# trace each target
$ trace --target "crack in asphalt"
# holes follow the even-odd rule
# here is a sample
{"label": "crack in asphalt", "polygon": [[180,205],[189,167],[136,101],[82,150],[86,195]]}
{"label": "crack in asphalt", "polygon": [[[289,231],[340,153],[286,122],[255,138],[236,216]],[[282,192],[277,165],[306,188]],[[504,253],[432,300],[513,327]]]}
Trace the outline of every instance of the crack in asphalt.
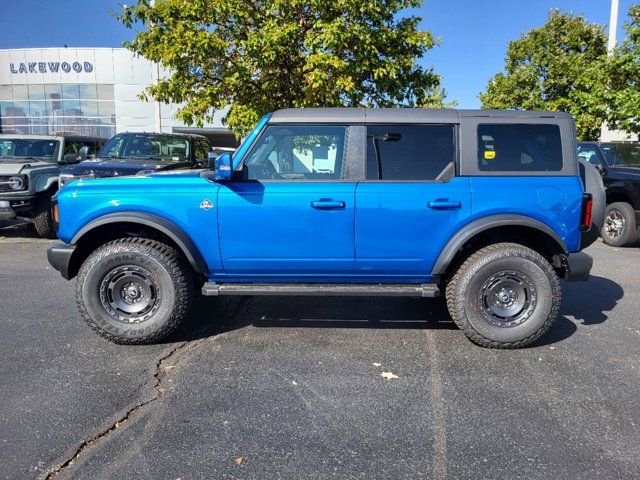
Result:
{"label": "crack in asphalt", "polygon": [[[154,385],[155,393],[153,397],[137,404],[127,410],[123,416],[106,428],[97,434],[83,441],[76,450],[73,455],[61,464],[49,470],[43,478],[46,480],[54,479],[80,458],[86,449],[109,435],[114,431],[120,428],[134,415],[142,408],[154,402],[164,395],[166,390],[162,387],[166,370],[164,364],[186,347],[190,345],[195,347],[205,341],[217,337],[216,328],[211,329],[210,325],[197,331],[191,339],[181,342],[158,360],[155,367],[155,372],[153,376],[155,383]],[[230,321],[239,313],[244,305],[250,305],[252,297],[243,297],[238,303],[232,314],[228,314],[232,306],[233,302],[230,303],[225,310],[225,320]],[[202,336],[207,334],[211,335],[204,337]],[[175,363],[171,366],[175,367]]]}
{"label": "crack in asphalt", "polygon": [[72,456],[60,465],[48,471],[44,479],[49,480],[54,478],[65,471],[65,469],[73,464],[82,454],[85,450],[98,441],[109,435],[112,432],[119,428],[131,418],[138,410],[160,398],[165,391],[162,387],[163,379],[160,375],[164,372],[163,364],[190,342],[185,341],[172,349],[165,355],[158,360],[153,377],[155,381],[154,387],[156,392],[152,398],[139,403],[128,409],[122,417],[108,427],[97,434],[82,442]]}

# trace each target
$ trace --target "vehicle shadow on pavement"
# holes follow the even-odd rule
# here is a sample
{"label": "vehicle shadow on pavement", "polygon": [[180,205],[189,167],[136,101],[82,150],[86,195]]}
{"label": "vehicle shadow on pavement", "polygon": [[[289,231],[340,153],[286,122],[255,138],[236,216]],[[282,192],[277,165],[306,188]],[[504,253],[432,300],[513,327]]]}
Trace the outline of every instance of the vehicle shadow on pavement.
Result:
{"label": "vehicle shadow on pavement", "polygon": [[[192,314],[189,319],[167,342],[196,340],[243,328],[247,326],[275,328],[355,328],[378,329],[457,329],[448,313],[444,299],[426,299],[383,297],[313,297],[258,296],[254,297],[200,297],[196,300]],[[577,327],[570,317],[585,325],[602,324],[624,294],[622,286],[606,278],[593,276],[587,282],[569,283],[563,282],[563,300],[559,316],[550,331],[536,344],[540,346],[559,342],[575,334]]]}
{"label": "vehicle shadow on pavement", "polygon": [[624,291],[618,283],[603,277],[591,276],[587,282],[581,282],[571,283],[563,282],[563,300],[559,316],[548,334],[539,341],[536,345],[546,345],[559,342],[573,335],[577,330],[577,326],[569,317],[573,317],[576,321],[585,325],[593,325],[605,322],[609,318],[608,313],[614,309],[618,301],[624,297]]}
{"label": "vehicle shadow on pavement", "polygon": [[5,221],[0,221],[0,238],[9,238],[30,239],[39,238],[37,235],[33,226],[30,222],[18,220],[9,220]]}
{"label": "vehicle shadow on pavement", "polygon": [[202,297],[197,300],[190,319],[168,342],[193,340],[243,328],[247,326],[277,328],[356,328],[379,329],[456,329],[448,314],[444,299],[427,299],[376,297],[303,297],[257,296],[255,297]]}

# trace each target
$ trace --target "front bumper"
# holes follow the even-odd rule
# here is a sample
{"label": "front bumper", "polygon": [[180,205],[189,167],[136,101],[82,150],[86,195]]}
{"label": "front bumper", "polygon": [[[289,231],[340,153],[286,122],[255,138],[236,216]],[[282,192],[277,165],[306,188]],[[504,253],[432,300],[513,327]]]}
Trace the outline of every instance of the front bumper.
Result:
{"label": "front bumper", "polygon": [[0,220],[4,220],[13,219],[20,216],[31,217],[35,207],[35,196],[15,195],[0,195]]}
{"label": "front bumper", "polygon": [[60,272],[63,278],[70,280],[76,274],[71,271],[70,267],[73,254],[77,246],[59,242],[55,242],[47,251],[47,258],[52,267],[56,270]]}
{"label": "front bumper", "polygon": [[588,280],[593,263],[593,258],[584,252],[568,253],[554,256],[554,267],[561,268],[564,272],[563,279],[568,282],[583,281]]}

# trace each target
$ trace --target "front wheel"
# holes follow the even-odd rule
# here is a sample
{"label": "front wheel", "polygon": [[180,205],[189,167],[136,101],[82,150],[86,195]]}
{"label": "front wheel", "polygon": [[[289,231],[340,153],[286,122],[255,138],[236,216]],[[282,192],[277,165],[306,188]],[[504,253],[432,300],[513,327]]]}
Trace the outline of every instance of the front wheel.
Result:
{"label": "front wheel", "polygon": [[187,317],[192,303],[194,287],[193,273],[181,254],[173,247],[159,241],[136,237],[129,237],[112,241],[99,248],[86,259],[79,272],[76,285],[76,300],[82,317],[91,328],[105,338],[120,344],[140,344],[155,343],[169,336]]}
{"label": "front wheel", "polygon": [[51,198],[46,192],[43,197],[39,199],[35,209],[33,223],[34,221],[34,226],[37,233],[41,238],[52,239],[56,239],[56,234],[51,213]]}
{"label": "front wheel", "polygon": [[491,348],[522,348],[534,343],[548,331],[558,314],[561,298],[561,292],[559,280],[554,270],[547,260],[535,251],[518,244],[500,243],[483,248],[470,256],[459,268],[447,286],[446,291],[447,306],[453,320],[471,341],[481,346]]}

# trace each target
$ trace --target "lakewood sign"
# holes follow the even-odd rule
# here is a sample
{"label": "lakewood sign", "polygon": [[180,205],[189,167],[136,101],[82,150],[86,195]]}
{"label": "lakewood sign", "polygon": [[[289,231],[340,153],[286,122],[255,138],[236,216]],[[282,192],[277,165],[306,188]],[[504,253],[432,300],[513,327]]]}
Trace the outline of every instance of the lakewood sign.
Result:
{"label": "lakewood sign", "polygon": [[14,64],[10,62],[9,67],[12,74],[41,73],[68,73],[72,72],[79,73],[84,72],[88,73],[93,71],[93,64],[87,61],[81,62],[31,62]]}

